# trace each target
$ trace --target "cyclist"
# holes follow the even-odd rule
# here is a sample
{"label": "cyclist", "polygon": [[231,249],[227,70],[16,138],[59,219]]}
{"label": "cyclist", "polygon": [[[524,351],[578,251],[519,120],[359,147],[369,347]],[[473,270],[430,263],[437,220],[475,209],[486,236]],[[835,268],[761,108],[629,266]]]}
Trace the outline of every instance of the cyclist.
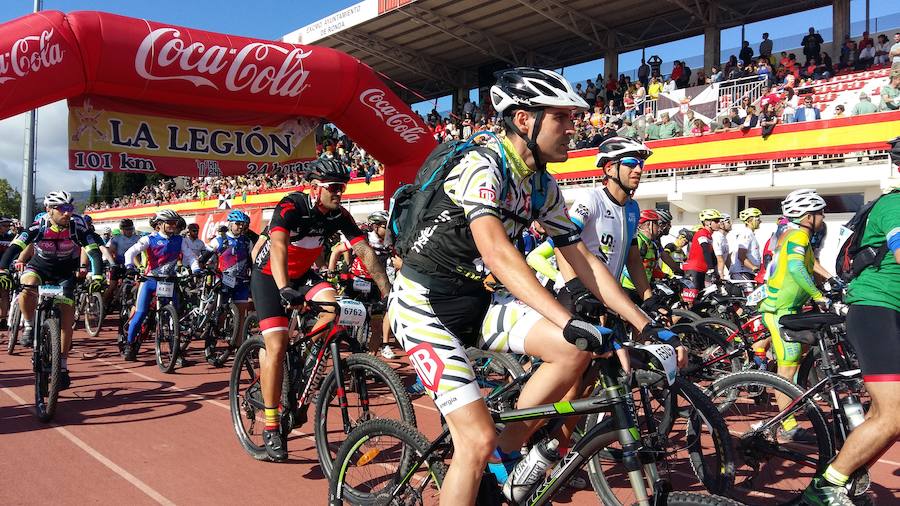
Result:
{"label": "cyclist", "polygon": [[[103,263],[101,266],[104,270],[107,264],[111,265],[114,260],[100,235],[96,233],[92,218],[88,215],[74,216],[73,219],[81,219],[83,226],[96,244],[98,244]],[[87,274],[89,266],[89,258],[84,250],[79,247],[80,266],[78,276],[79,279],[84,279]]]}
{"label": "cyclist", "polygon": [[[872,265],[866,268],[850,283],[846,300],[851,305],[846,320],[846,336],[857,353],[864,382],[872,401],[864,422],[851,432],[837,456],[820,476],[815,477],[803,495],[804,502],[811,505],[851,505],[844,486],[854,471],[875,460],[900,436],[900,191],[895,188],[892,192],[880,198],[868,215],[860,244],[877,252]],[[900,167],[900,151],[892,156],[894,163]],[[893,142],[900,148],[900,137]]]}
{"label": "cyclist", "polygon": [[206,245],[203,239],[199,238],[199,225],[195,223],[192,223],[186,226],[186,233],[183,239],[187,246],[194,254],[198,259],[206,250]]}
{"label": "cyclist", "polygon": [[131,219],[126,218],[119,221],[119,234],[111,237],[105,244],[110,254],[114,259],[114,263],[110,270],[110,283],[105,295],[105,301],[108,306],[112,297],[119,285],[124,274],[125,266],[125,252],[133,246],[140,238],[135,232],[135,226]]}
{"label": "cyclist", "polygon": [[669,255],[671,259],[675,262],[677,269],[672,269],[673,273],[678,274],[683,273],[681,264],[687,260],[687,254],[685,253],[684,248],[690,245],[694,236],[694,232],[686,228],[679,229],[679,231],[674,241],[667,244],[664,248],[665,253]]}
{"label": "cyclist", "polygon": [[[307,169],[306,180],[311,182],[309,193],[293,192],[284,197],[275,208],[269,225],[267,238],[258,253],[251,276],[251,289],[266,347],[266,359],[261,361],[261,386],[265,408],[265,423],[263,437],[267,454],[272,461],[284,461],[287,457],[286,441],[280,435],[278,406],[281,398],[283,364],[288,338],[288,317],[284,306],[302,304],[304,300],[335,303],[335,289],[310,267],[321,254],[325,240],[339,230],[343,232],[382,293],[386,295],[390,289],[383,265],[348,211],[341,206],[341,198],[350,178],[349,169],[337,159],[323,159],[312,162]],[[320,314],[312,333],[330,323],[336,315],[326,310]],[[323,339],[319,339],[312,344],[312,357],[319,353]]]}
{"label": "cyclist", "polygon": [[[642,268],[641,272],[649,284],[654,278],[659,279],[663,277],[660,267],[660,255],[657,242],[662,233],[660,222],[661,218],[657,210],[641,210],[636,238],[637,246],[642,263]],[[622,274],[622,284],[626,291],[637,304],[642,302],[635,292],[635,285],[631,278],[630,271],[626,270]]]}
{"label": "cyclist", "polygon": [[707,271],[712,270],[714,279],[718,276],[717,261],[712,244],[712,233],[718,230],[723,216],[717,209],[704,209],[699,214],[701,226],[694,234],[688,252],[688,258],[682,267],[689,280],[693,283],[694,290],[702,290],[705,285]]}
{"label": "cyclist", "polygon": [[716,258],[715,269],[720,279],[727,279],[730,267],[731,260],[729,252],[729,246],[727,236],[732,227],[730,214],[725,213],[721,213],[722,217],[720,224],[719,229],[714,231],[712,237],[713,252]]}
{"label": "cyclist", "polygon": [[[594,295],[618,293],[607,301],[612,308],[629,319],[640,321],[639,310],[629,303],[618,282],[581,241],[577,229],[567,217],[565,203],[554,179],[546,171],[546,163],[566,161],[569,142],[575,130],[571,114],[588,106],[565,79],[555,72],[531,68],[517,68],[499,72],[490,93],[494,108],[502,117],[506,135],[502,141],[486,144],[505,159],[502,168],[490,157],[473,149],[451,168],[435,201],[422,215],[415,247],[404,258],[390,297],[388,315],[394,332],[428,392],[447,421],[455,451],[442,488],[442,504],[473,504],[486,463],[491,458],[498,467],[497,478],[505,478],[506,462],[536,428],[535,424],[509,424],[499,438],[465,353],[465,344],[541,357],[544,362],[524,386],[517,404],[521,408],[558,400],[578,384],[592,356],[570,344],[583,337],[595,347],[605,343],[597,328],[573,317],[540,283],[512,241],[536,218],[586,286]],[[512,295],[496,297],[492,303],[476,264],[484,264]],[[659,333],[643,318],[646,335]],[[480,329],[479,316],[485,316]]]}
{"label": "cyclist", "polygon": [[731,264],[729,269],[730,277],[735,280],[753,280],[760,267],[762,260],[759,243],[754,232],[760,227],[762,212],[757,208],[751,207],[743,210],[739,213],[739,219],[743,222],[743,226],[737,229],[735,238],[736,248],[732,255]]}
{"label": "cyclist", "polygon": [[656,211],[659,218],[659,233],[658,238],[654,240],[659,254],[659,258],[661,263],[660,267],[665,275],[683,274],[680,264],[680,260],[674,258],[668,249],[664,248],[661,242],[662,237],[667,236],[670,232],[673,218],[671,212],[665,209],[657,208]]}
{"label": "cyclist", "polygon": [[[800,189],[790,193],[781,204],[783,215],[791,221],[778,242],[777,249],[771,264],[766,286],[767,297],[758,305],[763,317],[763,321],[769,331],[777,362],[778,374],[792,381],[798,368],[802,350],[801,343],[783,341],[781,337],[779,319],[786,314],[796,314],[811,297],[818,304],[825,305],[827,300],[816,286],[812,276],[815,262],[814,252],[810,244],[810,238],[824,227],[824,209],[826,205],[824,199],[811,189]],[[779,427],[779,438],[791,441],[814,441],[814,436],[805,429],[798,426],[796,421],[792,416]],[[785,395],[776,392],[776,401],[780,410],[785,409],[790,401]]]}
{"label": "cyclist", "polygon": [[[368,216],[367,223],[369,230],[366,235],[369,244],[375,251],[379,262],[387,269],[387,263],[390,257],[390,250],[384,243],[387,227],[388,213],[384,211],[376,211]],[[374,289],[374,280],[359,257],[355,256],[350,265],[350,273],[355,279],[349,288],[350,293],[360,300],[374,302],[380,298]],[[390,360],[396,358],[388,343],[389,324],[386,319],[382,319],[382,326],[372,325],[369,347],[371,352],[379,351],[383,358]],[[329,261],[328,270],[334,272],[339,255],[352,251],[352,247],[345,236],[341,235],[341,241],[333,247]]]}
{"label": "cyclist", "polygon": [[[15,239],[16,235],[11,228],[15,221],[10,218],[0,218],[0,257],[5,253],[12,241]],[[7,318],[10,307],[10,299],[11,291],[4,289],[0,289],[0,330],[5,330],[7,325]]]}
{"label": "cyclist", "polygon": [[181,236],[177,234],[180,217],[177,212],[170,209],[161,209],[150,220],[150,225],[157,231],[141,238],[125,252],[125,266],[132,274],[137,270],[135,259],[143,253],[146,257],[145,275],[149,277],[138,286],[134,311],[127,327],[127,344],[125,354],[125,361],[136,361],[137,348],[132,345],[148,312],[152,297],[156,291],[157,281],[154,277],[176,276],[179,259],[185,265],[189,265],[194,274],[200,272],[198,260]]}
{"label": "cyclist", "polygon": [[28,262],[20,279],[23,289],[19,299],[19,306],[24,320],[22,342],[27,346],[31,345],[34,331],[32,323],[37,305],[37,286],[44,284],[57,284],[63,288],[63,303],[59,305],[61,332],[61,388],[68,388],[71,382],[67,366],[67,357],[72,343],[74,308],[74,286],[79,257],[79,248],[83,247],[91,261],[92,274],[89,289],[90,294],[103,291],[102,262],[98,244],[85,228],[82,220],[77,217],[71,194],[64,191],[52,191],[45,196],[44,203],[47,214],[13,240],[0,261],[0,287],[8,290],[12,288],[12,281],[8,270],[10,265],[26,247],[33,244],[35,252]]}
{"label": "cyclist", "polygon": [[[217,255],[218,269],[222,274],[222,281],[230,293],[230,297],[238,309],[238,320],[234,323],[236,329],[241,329],[249,306],[250,284],[250,252],[254,245],[254,240],[248,233],[250,218],[246,213],[235,209],[230,212],[226,218],[230,228],[224,237],[218,236],[212,239],[206,247],[206,251],[200,255],[199,262],[204,265],[213,255]],[[207,358],[211,357],[216,343],[208,343],[205,350]]]}

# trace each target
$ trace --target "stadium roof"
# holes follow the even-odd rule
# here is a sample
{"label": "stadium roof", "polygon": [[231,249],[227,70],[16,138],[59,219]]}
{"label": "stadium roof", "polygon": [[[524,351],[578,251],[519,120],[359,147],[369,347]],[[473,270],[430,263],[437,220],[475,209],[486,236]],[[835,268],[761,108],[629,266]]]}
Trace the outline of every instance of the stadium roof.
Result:
{"label": "stadium roof", "polygon": [[[611,40],[620,53],[701,34],[710,19],[716,19],[721,29],[833,4],[828,0],[473,0],[364,0],[357,4],[286,35],[283,40],[293,43],[312,44],[338,49],[363,61],[380,73],[428,98],[451,94],[455,89],[476,87],[497,69],[510,66],[529,65],[557,68],[601,58]],[[398,93],[410,102],[420,100],[408,92],[398,88]]]}

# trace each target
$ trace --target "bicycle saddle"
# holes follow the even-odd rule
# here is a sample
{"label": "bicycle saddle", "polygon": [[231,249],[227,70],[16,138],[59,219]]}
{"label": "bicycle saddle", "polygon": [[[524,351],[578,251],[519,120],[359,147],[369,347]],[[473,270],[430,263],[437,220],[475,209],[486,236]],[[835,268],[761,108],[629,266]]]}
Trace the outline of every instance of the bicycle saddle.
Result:
{"label": "bicycle saddle", "polygon": [[817,331],[827,326],[839,324],[844,322],[844,317],[830,313],[803,313],[799,314],[782,316],[779,320],[779,324],[786,329],[795,330],[804,330]]}

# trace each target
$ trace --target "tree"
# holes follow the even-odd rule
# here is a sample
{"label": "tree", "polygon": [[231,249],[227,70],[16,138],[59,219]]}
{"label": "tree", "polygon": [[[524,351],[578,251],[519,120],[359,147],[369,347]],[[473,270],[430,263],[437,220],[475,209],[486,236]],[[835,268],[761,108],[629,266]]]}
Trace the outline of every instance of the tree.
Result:
{"label": "tree", "polygon": [[92,180],[88,202],[90,204],[94,204],[98,202],[98,198],[97,179],[95,174]]}
{"label": "tree", "polygon": [[9,217],[18,217],[20,212],[21,200],[21,195],[9,183],[6,179],[0,178],[0,216]]}

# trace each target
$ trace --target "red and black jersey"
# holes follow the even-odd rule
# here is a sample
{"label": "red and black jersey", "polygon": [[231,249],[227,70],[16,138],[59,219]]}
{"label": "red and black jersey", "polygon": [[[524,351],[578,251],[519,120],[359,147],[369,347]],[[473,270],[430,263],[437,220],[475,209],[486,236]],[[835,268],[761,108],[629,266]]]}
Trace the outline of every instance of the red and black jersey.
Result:
{"label": "red and black jersey", "polygon": [[705,273],[708,269],[712,269],[716,265],[708,265],[703,248],[702,244],[712,245],[712,234],[708,229],[701,227],[694,235],[688,254],[688,260],[682,266],[683,270],[701,272]]}
{"label": "red and black jersey", "polygon": [[270,234],[276,231],[286,232],[289,237],[287,253],[289,279],[297,279],[304,275],[320,255],[326,238],[338,231],[343,232],[353,246],[366,238],[348,211],[342,208],[324,214],[312,202],[308,194],[300,192],[293,192],[284,197],[275,208],[268,229],[267,239],[256,259],[256,267],[266,274],[272,275],[270,263]]}

